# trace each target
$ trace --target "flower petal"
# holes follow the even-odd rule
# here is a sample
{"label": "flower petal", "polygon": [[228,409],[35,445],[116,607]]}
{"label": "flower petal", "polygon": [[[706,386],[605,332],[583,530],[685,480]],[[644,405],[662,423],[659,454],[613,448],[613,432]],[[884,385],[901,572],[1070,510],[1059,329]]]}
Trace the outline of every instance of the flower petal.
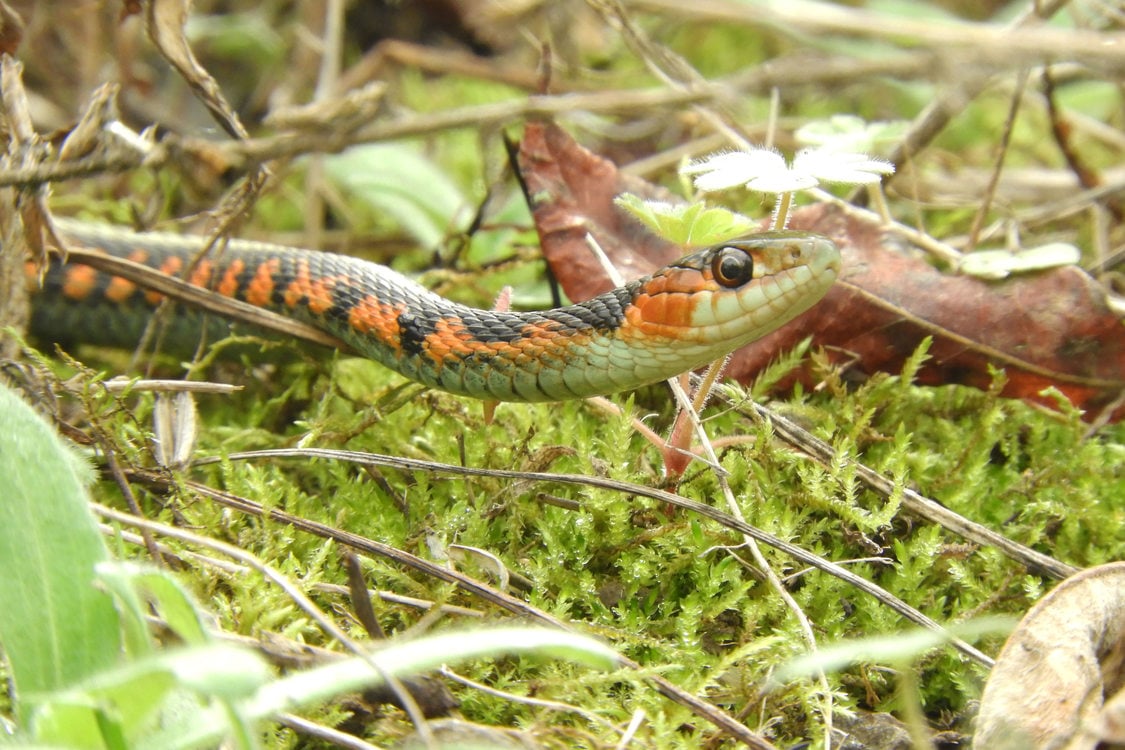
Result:
{"label": "flower petal", "polygon": [[746,183],[760,175],[780,170],[785,171],[787,167],[782,156],[774,151],[763,149],[756,149],[752,151],[734,151],[714,154],[702,160],[692,162],[684,167],[681,171],[686,174],[695,174],[694,183],[697,189],[705,192],[725,189]]}
{"label": "flower petal", "polygon": [[806,171],[787,168],[759,176],[747,183],[749,189],[761,192],[774,193],[784,193],[811,188],[818,185],[818,178]]}
{"label": "flower petal", "polygon": [[894,166],[890,162],[862,154],[838,152],[826,149],[805,149],[798,153],[794,161],[794,168],[811,173],[823,181],[848,184],[872,184],[880,181],[882,175],[894,173]]}

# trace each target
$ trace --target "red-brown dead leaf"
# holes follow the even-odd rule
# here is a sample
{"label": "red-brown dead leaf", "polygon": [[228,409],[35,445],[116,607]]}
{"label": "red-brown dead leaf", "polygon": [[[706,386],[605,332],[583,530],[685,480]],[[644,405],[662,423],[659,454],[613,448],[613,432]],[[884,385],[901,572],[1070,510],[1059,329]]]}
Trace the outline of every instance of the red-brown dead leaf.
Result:
{"label": "red-brown dead leaf", "polygon": [[684,254],[678,246],[653,234],[612,201],[618,194],[630,192],[647,199],[673,200],[670,193],[645,181],[620,173],[613,163],[581,147],[564,131],[553,124],[534,122],[528,124],[519,145],[518,162],[545,257],[568,296],[575,301],[585,300],[611,289],[615,286],[587,244],[586,234],[593,236],[626,280],[645,275]]}
{"label": "red-brown dead leaf", "polygon": [[22,19],[7,3],[0,0],[0,54],[15,56],[24,37],[24,24]]}
{"label": "red-brown dead leaf", "polygon": [[[798,336],[813,334],[816,344],[838,347],[857,359],[862,372],[896,372],[925,336],[933,336],[929,362],[917,373],[919,382],[930,385],[963,384],[985,389],[991,384],[988,365],[1005,368],[1007,379],[1001,395],[1052,405],[1052,399],[1040,393],[1052,385],[1093,418],[1125,390],[1125,336],[1121,321],[1108,308],[1104,289],[1079,267],[1064,267],[994,283],[940,272],[919,256],[885,247],[880,228],[851,219],[820,205],[795,215],[793,227],[824,233],[839,242],[845,256],[841,279],[806,320],[797,318]],[[750,377],[786,342],[782,330],[757,341],[753,356],[742,355],[736,377]],[[1125,410],[1118,404],[1115,417],[1125,416]]]}
{"label": "red-brown dead leaf", "polygon": [[[800,209],[792,215],[791,227],[828,235],[839,244],[845,261],[841,278],[821,303],[775,332],[735,353],[727,373],[745,383],[776,356],[811,335],[815,345],[826,347],[855,370],[868,374],[880,371],[895,373],[926,336],[933,336],[929,360],[918,374],[919,382],[932,385],[958,383],[986,389],[992,383],[988,365],[1004,368],[1008,377],[1002,395],[1052,405],[1054,401],[1040,392],[1053,385],[1093,419],[1125,391],[1125,337],[1122,323],[1107,306],[1104,290],[1080,268],[1066,267],[996,283],[940,272],[920,257],[886,246],[881,227],[851,218],[824,204]],[[668,194],[642,181],[622,176],[612,163],[582,148],[554,124],[530,123],[520,144],[519,165],[532,200],[532,209],[546,258],[570,299],[584,300],[613,286],[585,243],[586,232],[592,233],[625,278],[637,278],[677,258],[684,250],[674,244],[654,237],[612,202],[623,191],[668,201]],[[1114,420],[1125,416],[1125,405],[1114,404]]]}

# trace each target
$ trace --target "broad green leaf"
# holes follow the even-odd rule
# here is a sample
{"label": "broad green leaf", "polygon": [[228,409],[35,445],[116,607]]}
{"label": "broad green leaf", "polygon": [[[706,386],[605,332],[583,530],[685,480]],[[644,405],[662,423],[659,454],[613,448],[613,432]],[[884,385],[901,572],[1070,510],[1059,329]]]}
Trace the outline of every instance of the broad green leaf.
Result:
{"label": "broad green leaf", "polygon": [[269,667],[257,653],[249,649],[218,643],[212,645],[173,652],[164,656],[161,663],[167,666],[175,676],[177,684],[201,694],[227,700],[243,699],[252,695],[271,679],[272,673]]}
{"label": "broad green leaf", "polygon": [[0,384],[0,545],[0,643],[10,666],[19,718],[26,720],[32,708],[29,698],[72,686],[115,664],[122,654],[118,618],[110,597],[94,585],[95,566],[109,558],[88,503],[82,480],[91,472],[32,409],[4,385]]}
{"label": "broad green leaf", "polygon": [[147,622],[148,611],[145,603],[132,583],[131,576],[125,571],[136,566],[132,563],[125,563],[114,561],[106,561],[98,564],[95,569],[96,580],[105,590],[115,597],[124,645],[126,657],[134,660],[155,652],[156,644]]}
{"label": "broad green leaf", "polygon": [[202,645],[211,640],[204,629],[197,608],[185,588],[168,572],[127,562],[113,562],[97,566],[99,579],[121,597],[126,589],[142,594],[156,609],[170,629],[188,645]]}
{"label": "broad green leaf", "polygon": [[688,248],[709,246],[759,231],[760,222],[720,207],[708,207],[703,203],[679,204],[651,201],[645,201],[634,195],[625,193],[616,197],[615,203],[627,211],[663,238]]}
{"label": "broad green leaf", "polygon": [[243,700],[256,693],[272,676],[270,669],[252,650],[221,644],[160,653],[104,672],[70,690],[42,697],[31,721],[33,738],[37,741],[71,747],[107,747],[103,734],[108,729],[126,738],[130,747],[142,740],[147,747],[153,736],[161,738],[153,747],[169,748],[175,746],[174,738],[185,733],[185,728],[206,730],[219,738],[228,732],[229,722],[222,711],[216,712],[193,696],[227,702]]}
{"label": "broad green leaf", "polygon": [[114,733],[127,737],[136,731],[153,716],[175,684],[174,677],[169,670],[153,662],[147,662],[142,665],[130,665],[127,669],[111,671],[100,678],[100,686],[69,691],[41,702],[32,718],[32,733],[36,741],[73,748],[100,748],[108,745],[103,736],[111,726]]}
{"label": "broad green leaf", "polygon": [[[190,691],[178,690],[169,694],[161,707],[158,726],[134,739],[132,750],[180,750],[197,747],[215,747],[228,733],[227,711],[222,704],[207,700]],[[204,731],[212,740],[208,743],[193,743],[188,739]]]}
{"label": "broad green leaf", "polygon": [[341,153],[324,158],[326,174],[355,198],[362,201],[376,211],[391,216],[424,247],[437,247],[455,226],[454,218],[468,206],[469,202],[454,183],[416,148],[405,143],[360,145]]}

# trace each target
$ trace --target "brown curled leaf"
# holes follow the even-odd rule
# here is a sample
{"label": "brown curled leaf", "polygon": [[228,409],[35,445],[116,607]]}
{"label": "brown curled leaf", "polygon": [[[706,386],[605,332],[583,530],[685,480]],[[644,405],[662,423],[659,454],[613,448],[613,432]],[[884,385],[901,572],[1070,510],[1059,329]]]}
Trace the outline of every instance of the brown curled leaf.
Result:
{"label": "brown curled leaf", "polygon": [[[839,244],[845,260],[841,279],[821,303],[772,334],[734,353],[727,374],[745,383],[781,352],[811,335],[815,345],[827,347],[854,371],[899,373],[904,362],[926,337],[933,337],[929,360],[917,375],[920,382],[932,385],[956,383],[987,389],[993,380],[988,366],[1003,367],[1008,378],[1001,395],[1054,405],[1044,388],[1055,387],[1093,419],[1125,391],[1125,329],[1107,305],[1105,291],[1081,269],[1066,267],[996,283],[943,273],[921,258],[887,246],[881,227],[850,218],[826,204],[800,208],[792,214],[791,227],[826,234]],[[570,298],[583,300],[613,286],[592,256],[584,238],[589,230],[627,279],[648,273],[679,257],[682,248],[651,235],[612,203],[614,195],[627,190],[646,198],[669,199],[663,191],[620,174],[612,163],[580,147],[565,132],[552,124],[530,123],[520,145],[519,162],[546,258]],[[1125,417],[1125,406],[1116,404],[1112,418]]]}
{"label": "brown curled leaf", "polygon": [[1085,570],[1064,581],[1029,611],[1005,644],[986,683],[976,724],[974,748],[993,750],[1022,750],[1118,748],[1123,746],[1122,706],[1125,702],[1125,562],[1116,562]]}
{"label": "brown curled leaf", "polygon": [[210,74],[196,59],[187,41],[184,30],[190,10],[189,0],[149,0],[145,5],[145,21],[149,35],[158,49],[165,58],[181,75],[227,133],[235,138],[246,138],[248,134],[238,117],[224,97],[218,84]]}

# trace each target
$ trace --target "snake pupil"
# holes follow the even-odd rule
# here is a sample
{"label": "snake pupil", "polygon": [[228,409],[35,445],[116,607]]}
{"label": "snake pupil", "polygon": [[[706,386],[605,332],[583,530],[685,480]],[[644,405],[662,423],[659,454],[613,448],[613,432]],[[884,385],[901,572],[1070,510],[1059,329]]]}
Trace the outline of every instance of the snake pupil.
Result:
{"label": "snake pupil", "polygon": [[730,246],[721,248],[714,258],[712,265],[712,270],[714,277],[722,286],[730,288],[744,284],[753,277],[753,261],[750,255],[740,249]]}

